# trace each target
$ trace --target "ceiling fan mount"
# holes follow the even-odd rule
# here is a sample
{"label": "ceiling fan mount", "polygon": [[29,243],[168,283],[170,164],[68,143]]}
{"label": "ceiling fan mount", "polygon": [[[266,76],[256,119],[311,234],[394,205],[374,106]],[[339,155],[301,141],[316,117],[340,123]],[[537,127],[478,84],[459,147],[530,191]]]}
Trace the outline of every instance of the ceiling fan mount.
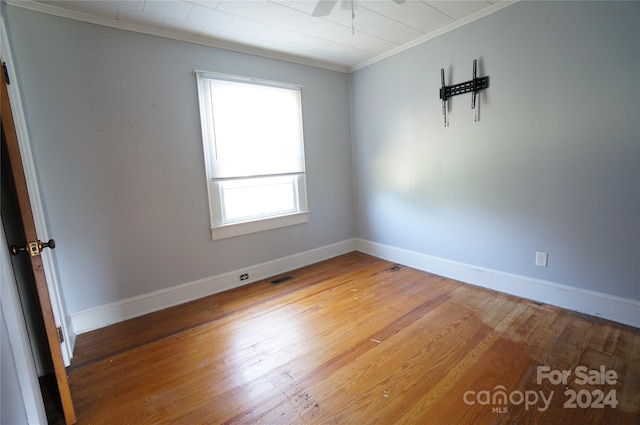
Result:
{"label": "ceiling fan mount", "polygon": [[[311,16],[318,17],[327,16],[331,14],[338,0],[318,0],[316,6],[312,12]],[[341,8],[345,10],[349,10],[353,11],[357,7],[358,1],[356,0],[340,0]],[[407,0],[393,0],[395,3],[400,4],[404,3]]]}

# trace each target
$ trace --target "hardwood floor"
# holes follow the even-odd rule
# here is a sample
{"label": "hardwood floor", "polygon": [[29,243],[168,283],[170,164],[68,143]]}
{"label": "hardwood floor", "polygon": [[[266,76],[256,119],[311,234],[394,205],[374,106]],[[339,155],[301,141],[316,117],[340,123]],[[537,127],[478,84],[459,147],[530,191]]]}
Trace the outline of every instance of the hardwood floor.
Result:
{"label": "hardwood floor", "polygon": [[[489,424],[640,424],[640,330],[468,285],[354,252],[289,273],[294,278],[273,286],[267,280],[78,336],[76,350],[69,376],[79,424]],[[599,371],[602,366],[610,381],[601,383],[582,384],[580,366]],[[566,384],[538,378],[542,366],[548,366],[551,379],[564,369],[571,372]],[[567,390],[576,391],[576,408],[564,407],[570,396]],[[584,407],[599,399],[602,390],[603,408]]]}

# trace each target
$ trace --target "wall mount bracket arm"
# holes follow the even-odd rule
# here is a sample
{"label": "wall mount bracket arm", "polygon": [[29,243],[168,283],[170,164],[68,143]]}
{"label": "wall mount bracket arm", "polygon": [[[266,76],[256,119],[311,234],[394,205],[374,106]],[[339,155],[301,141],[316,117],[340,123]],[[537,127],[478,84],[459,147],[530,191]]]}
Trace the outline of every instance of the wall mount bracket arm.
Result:
{"label": "wall mount bracket arm", "polygon": [[[444,68],[441,69],[441,87],[439,91],[439,97],[442,101],[442,109],[444,117],[444,123],[445,127],[448,126],[447,115],[447,105],[448,99],[454,96],[472,92],[472,99],[471,108],[476,110],[476,96],[480,91],[489,87],[489,76],[477,78],[476,76],[477,70],[477,60],[474,59],[473,64],[473,76],[472,80],[450,86],[446,86],[444,72]],[[478,121],[478,117],[476,114],[476,121]]]}

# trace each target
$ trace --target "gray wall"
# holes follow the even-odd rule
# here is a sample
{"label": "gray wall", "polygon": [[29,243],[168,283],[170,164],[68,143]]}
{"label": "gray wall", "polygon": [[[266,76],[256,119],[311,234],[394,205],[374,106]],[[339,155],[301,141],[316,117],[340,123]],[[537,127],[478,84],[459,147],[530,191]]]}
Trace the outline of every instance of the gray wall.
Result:
{"label": "gray wall", "polygon": [[[69,314],[137,295],[256,264],[358,236],[365,239],[469,264],[639,300],[640,264],[640,39],[640,8],[637,2],[522,2],[350,75],[86,24],[7,6],[5,17],[11,39],[51,233],[58,242],[56,258]],[[195,68],[302,84],[311,223],[219,241],[211,241],[194,75]],[[480,59],[480,74],[491,76],[491,87],[480,96],[481,120],[474,124],[469,94],[451,99],[450,128],[443,128],[438,94],[440,67],[446,68],[449,84],[470,79],[472,58]],[[533,256],[537,250],[549,252],[549,268],[535,268]]]}
{"label": "gray wall", "polygon": [[[365,239],[472,265],[640,300],[640,5],[636,2],[523,2],[506,8],[494,14],[352,74],[351,80],[357,236]],[[479,58],[479,76],[490,75],[490,88],[481,94],[480,122],[474,123],[470,93],[450,100],[450,127],[444,129],[438,92],[440,85],[440,68],[445,68],[448,85],[470,80],[473,58]],[[534,267],[535,251],[549,252],[549,268]]]}
{"label": "gray wall", "polygon": [[[354,237],[348,76],[341,73],[88,24],[7,6],[5,18],[10,35],[51,234],[58,242],[55,254],[68,314],[157,290],[258,264]],[[310,214],[310,223],[217,241],[211,238],[194,68],[302,84],[308,195]]]}

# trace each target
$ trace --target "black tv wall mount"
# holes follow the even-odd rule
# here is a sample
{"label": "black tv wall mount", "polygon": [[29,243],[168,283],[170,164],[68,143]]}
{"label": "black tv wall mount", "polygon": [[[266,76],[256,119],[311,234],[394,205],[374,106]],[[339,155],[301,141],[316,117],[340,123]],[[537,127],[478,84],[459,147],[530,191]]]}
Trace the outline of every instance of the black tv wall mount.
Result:
{"label": "black tv wall mount", "polygon": [[472,94],[471,108],[476,110],[475,121],[479,121],[479,115],[478,110],[480,106],[476,107],[476,97],[479,92],[489,87],[489,76],[477,78],[477,60],[473,59],[473,76],[472,80],[450,86],[445,86],[445,81],[444,68],[441,69],[441,87],[439,93],[439,97],[442,101],[442,110],[444,118],[444,127],[448,126],[447,114],[448,100],[449,98],[457,95],[471,92]]}

